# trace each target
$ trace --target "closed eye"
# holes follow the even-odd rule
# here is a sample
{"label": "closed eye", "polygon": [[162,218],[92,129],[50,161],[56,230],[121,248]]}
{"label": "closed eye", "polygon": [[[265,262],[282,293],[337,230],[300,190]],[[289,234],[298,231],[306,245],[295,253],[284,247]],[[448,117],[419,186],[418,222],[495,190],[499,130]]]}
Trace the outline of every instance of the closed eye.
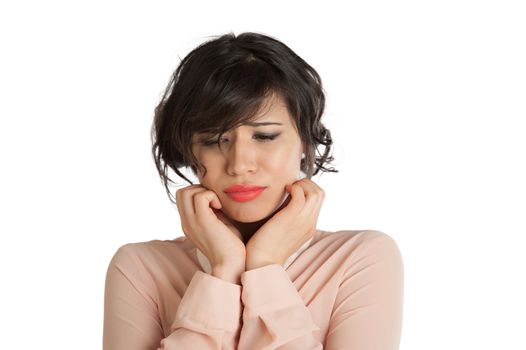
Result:
{"label": "closed eye", "polygon": [[253,135],[257,138],[263,140],[274,140],[277,136],[281,135],[278,133],[276,134],[259,134]]}
{"label": "closed eye", "polygon": [[[280,134],[281,133],[269,134],[264,134],[258,133],[260,134],[255,134],[254,137],[262,142],[268,142],[273,140],[277,138]],[[214,138],[207,140],[201,142],[205,146],[211,146],[215,144],[218,144],[217,139],[218,138]],[[222,138],[222,142],[223,144],[225,140],[229,140],[226,138]]]}

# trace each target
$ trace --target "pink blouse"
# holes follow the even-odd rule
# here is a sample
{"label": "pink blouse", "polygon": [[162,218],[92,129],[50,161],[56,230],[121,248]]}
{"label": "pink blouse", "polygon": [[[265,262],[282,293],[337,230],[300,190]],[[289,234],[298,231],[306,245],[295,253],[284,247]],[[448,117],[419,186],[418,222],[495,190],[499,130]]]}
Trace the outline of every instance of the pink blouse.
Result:
{"label": "pink blouse", "polygon": [[402,256],[396,242],[384,232],[373,230],[352,230],[332,232],[317,230],[314,236],[295,252],[284,265],[274,264],[243,272],[240,285],[231,283],[211,275],[208,259],[185,237],[162,241],[158,240],[125,244],[118,249],[109,264],[106,277],[104,309],[103,349],[110,350],[194,349],[198,350],[225,349],[255,350],[264,349],[319,349],[394,350],[399,348],[402,326],[404,273]]}

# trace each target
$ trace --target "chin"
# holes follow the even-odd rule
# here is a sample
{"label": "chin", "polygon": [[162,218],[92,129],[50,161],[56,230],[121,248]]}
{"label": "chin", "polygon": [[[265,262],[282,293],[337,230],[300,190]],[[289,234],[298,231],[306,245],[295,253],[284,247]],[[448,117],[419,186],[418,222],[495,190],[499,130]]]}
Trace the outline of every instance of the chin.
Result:
{"label": "chin", "polygon": [[242,205],[238,204],[234,204],[230,206],[224,206],[223,209],[224,213],[230,218],[236,221],[243,223],[250,223],[260,221],[265,219],[269,217],[275,213],[275,212],[281,205],[284,202],[288,195],[287,193],[283,193],[279,200],[272,205],[272,204],[268,202],[258,203],[256,200],[252,203],[248,202]]}
{"label": "chin", "polygon": [[250,223],[259,221],[264,219],[269,216],[272,212],[269,210],[264,210],[260,208],[256,208],[252,209],[248,208],[239,208],[231,209],[233,208],[226,209],[228,208],[223,208],[225,214],[230,218],[238,222],[245,223]]}

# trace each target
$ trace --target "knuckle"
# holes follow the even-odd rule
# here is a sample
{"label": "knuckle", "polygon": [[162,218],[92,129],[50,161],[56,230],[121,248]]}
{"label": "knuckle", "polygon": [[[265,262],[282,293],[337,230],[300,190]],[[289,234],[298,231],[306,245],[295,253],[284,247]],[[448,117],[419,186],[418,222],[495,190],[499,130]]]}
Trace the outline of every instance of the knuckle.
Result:
{"label": "knuckle", "polygon": [[199,192],[194,195],[194,199],[197,200],[202,200],[202,199],[207,197],[208,194],[206,193],[209,191],[201,191],[203,192]]}
{"label": "knuckle", "polygon": [[182,231],[185,233],[189,232],[188,231],[187,226],[183,224],[181,224]]}
{"label": "knuckle", "polygon": [[186,188],[181,188],[177,190],[176,193],[176,198],[179,198],[184,195]]}

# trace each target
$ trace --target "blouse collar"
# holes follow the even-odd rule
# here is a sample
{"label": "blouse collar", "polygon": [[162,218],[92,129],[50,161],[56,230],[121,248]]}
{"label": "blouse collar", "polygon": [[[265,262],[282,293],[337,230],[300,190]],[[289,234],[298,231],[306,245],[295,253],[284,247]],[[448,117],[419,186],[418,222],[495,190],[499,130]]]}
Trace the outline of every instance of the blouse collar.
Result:
{"label": "blouse collar", "polygon": [[[314,237],[313,235],[309,240],[308,240],[297,250],[291,255],[288,258],[282,266],[286,270],[295,259],[305,250],[309,247]],[[200,264],[203,269],[207,274],[211,274],[211,266],[209,261],[205,254],[200,251],[199,248],[196,248],[197,256],[197,258]]]}

